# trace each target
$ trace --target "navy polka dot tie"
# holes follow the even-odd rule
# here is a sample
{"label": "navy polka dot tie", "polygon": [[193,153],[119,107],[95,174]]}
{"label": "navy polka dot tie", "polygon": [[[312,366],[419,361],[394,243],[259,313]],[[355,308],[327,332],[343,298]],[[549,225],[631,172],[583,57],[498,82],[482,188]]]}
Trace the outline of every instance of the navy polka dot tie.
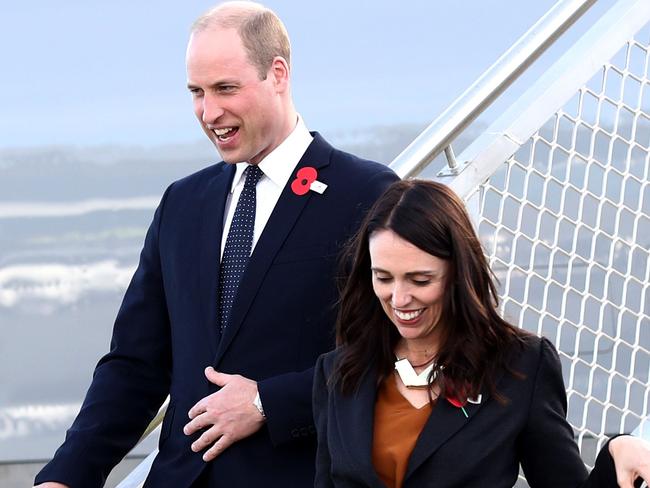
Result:
{"label": "navy polka dot tie", "polygon": [[219,276],[219,323],[221,332],[225,329],[240,281],[248,262],[252,248],[256,206],[256,186],[263,173],[257,166],[251,165],[246,170],[246,179],[236,207],[227,238],[223,253]]}

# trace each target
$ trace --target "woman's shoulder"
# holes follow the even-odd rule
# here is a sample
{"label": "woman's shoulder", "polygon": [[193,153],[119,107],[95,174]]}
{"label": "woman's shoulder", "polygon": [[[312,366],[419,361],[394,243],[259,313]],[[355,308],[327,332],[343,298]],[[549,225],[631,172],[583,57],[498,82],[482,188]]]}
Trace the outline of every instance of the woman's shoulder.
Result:
{"label": "woman's shoulder", "polygon": [[339,348],[338,348],[323,354],[321,354],[317,360],[314,373],[314,386],[315,390],[330,391],[334,389],[334,385],[336,382],[335,376],[337,371],[337,366],[341,352]]}
{"label": "woman's shoulder", "polygon": [[333,350],[323,354],[318,358],[316,365],[316,370],[322,370],[327,376],[331,375],[335,368],[341,354],[341,347],[338,347]]}
{"label": "woman's shoulder", "polygon": [[559,364],[560,360],[557,350],[551,341],[545,337],[536,335],[529,333],[521,333],[511,355],[512,362],[527,370],[534,370],[538,369],[540,365],[546,363]]}

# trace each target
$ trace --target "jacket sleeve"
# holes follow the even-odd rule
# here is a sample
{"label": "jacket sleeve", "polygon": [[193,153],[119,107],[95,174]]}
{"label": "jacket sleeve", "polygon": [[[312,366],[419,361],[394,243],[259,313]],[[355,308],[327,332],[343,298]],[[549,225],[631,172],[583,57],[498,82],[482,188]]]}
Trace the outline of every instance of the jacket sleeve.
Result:
{"label": "jacket sleeve", "polygon": [[171,354],[168,317],[163,284],[158,244],[164,203],[169,190],[164,195],[147,233],[137,269],[127,290],[114,325],[110,352],[100,359],[78,416],[66,434],[65,440],[52,459],[36,477],[35,484],[57,480],[73,488],[102,487],[110,471],[134,446],[168,393],[170,380]]}
{"label": "jacket sleeve", "polygon": [[[531,488],[541,488],[551,486],[559,488],[618,488],[614,463],[609,451],[609,441],[601,448],[593,470],[588,474],[574,439],[573,430],[566,420],[567,404],[565,387],[563,381],[559,357],[553,345],[546,339],[542,339],[538,369],[536,373],[534,391],[530,406],[528,422],[520,440],[521,463],[528,482]],[[635,486],[639,486],[641,482],[637,482]]]}
{"label": "jacket sleeve", "polygon": [[[611,437],[603,446],[599,452],[594,467],[585,483],[580,488],[602,488],[619,487],[617,479],[614,460],[609,451],[609,442],[620,435],[620,434]],[[643,479],[639,477],[635,480],[634,484],[635,488],[640,488],[643,484]]]}
{"label": "jacket sleeve", "polygon": [[317,450],[316,461],[315,488],[328,488],[334,486],[331,480],[331,459],[329,451],[327,430],[328,420],[328,403],[329,391],[327,385],[327,379],[324,369],[324,356],[320,356],[315,368],[313,395],[313,407],[314,419],[317,435]]}
{"label": "jacket sleeve", "polygon": [[548,340],[543,338],[540,342],[539,359],[534,379],[534,386],[525,427],[518,440],[521,464],[527,480],[531,488],[544,488],[552,486],[556,488],[578,488],[587,478],[587,472],[574,439],[573,431],[566,419],[567,401],[559,357],[554,347]]}
{"label": "jacket sleeve", "polygon": [[266,424],[271,440],[275,446],[287,442],[313,436],[315,432],[312,415],[311,394],[313,383],[314,367],[304,371],[288,373],[272,377],[258,382],[258,389],[267,420]]}

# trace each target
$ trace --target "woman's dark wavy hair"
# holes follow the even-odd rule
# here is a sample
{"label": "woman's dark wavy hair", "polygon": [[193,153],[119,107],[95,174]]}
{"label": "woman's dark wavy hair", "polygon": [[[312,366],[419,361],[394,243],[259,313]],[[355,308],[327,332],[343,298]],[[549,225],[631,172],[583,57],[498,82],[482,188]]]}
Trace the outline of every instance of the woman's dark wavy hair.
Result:
{"label": "woman's dark wavy hair", "polygon": [[442,339],[436,358],[437,376],[434,382],[443,396],[462,399],[475,397],[482,389],[487,389],[496,400],[506,401],[495,389],[495,376],[500,369],[509,371],[507,360],[514,344],[520,344],[525,334],[501,318],[497,312],[498,298],[493,276],[462,200],[448,186],[425,180],[405,180],[392,184],[370,210],[360,229],[347,248],[341,263],[347,263],[347,270],[339,280],[341,300],[337,322],[337,344],[340,349],[339,360],[331,380],[345,394],[355,392],[368,368],[376,367],[380,383],[393,372],[395,359],[394,350],[400,336],[373,292],[369,246],[369,238],[377,231],[388,229],[420,249],[449,263],[441,316]]}

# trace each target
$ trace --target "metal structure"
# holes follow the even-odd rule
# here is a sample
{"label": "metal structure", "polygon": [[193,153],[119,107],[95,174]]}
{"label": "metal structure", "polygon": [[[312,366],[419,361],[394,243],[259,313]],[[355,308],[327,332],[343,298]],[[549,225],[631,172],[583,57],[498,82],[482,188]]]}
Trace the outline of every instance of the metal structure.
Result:
{"label": "metal structure", "polygon": [[[617,2],[550,70],[457,158],[461,170],[441,172],[438,179],[454,188],[475,210],[476,225],[492,267],[500,281],[502,313],[513,323],[551,339],[560,352],[569,402],[568,416],[586,464],[591,466],[599,449],[609,434],[638,431],[650,411],[650,195],[650,2],[639,0]],[[402,174],[415,175],[418,164],[412,161],[410,167],[401,164]]]}
{"label": "metal structure", "polygon": [[444,149],[449,162],[448,175],[456,174],[463,168],[455,164],[450,143],[474,120],[506,89],[549,47],[595,3],[595,0],[561,0],[535,24],[457,99],[410,144],[396,157],[390,166],[402,177],[412,176],[425,168]]}
{"label": "metal structure", "polygon": [[[491,265],[499,278],[503,314],[514,323],[551,339],[560,351],[569,401],[569,417],[586,464],[592,465],[598,450],[608,434],[637,430],[650,410],[650,237],[650,3],[646,0],[619,0],[549,71],[462,153],[455,156],[449,144],[594,1],[567,0],[559,3],[390,164],[403,177],[415,176],[444,150],[451,166],[439,174],[439,180],[453,187],[469,204]],[[141,486],[155,452],[118,487],[125,488]]]}

